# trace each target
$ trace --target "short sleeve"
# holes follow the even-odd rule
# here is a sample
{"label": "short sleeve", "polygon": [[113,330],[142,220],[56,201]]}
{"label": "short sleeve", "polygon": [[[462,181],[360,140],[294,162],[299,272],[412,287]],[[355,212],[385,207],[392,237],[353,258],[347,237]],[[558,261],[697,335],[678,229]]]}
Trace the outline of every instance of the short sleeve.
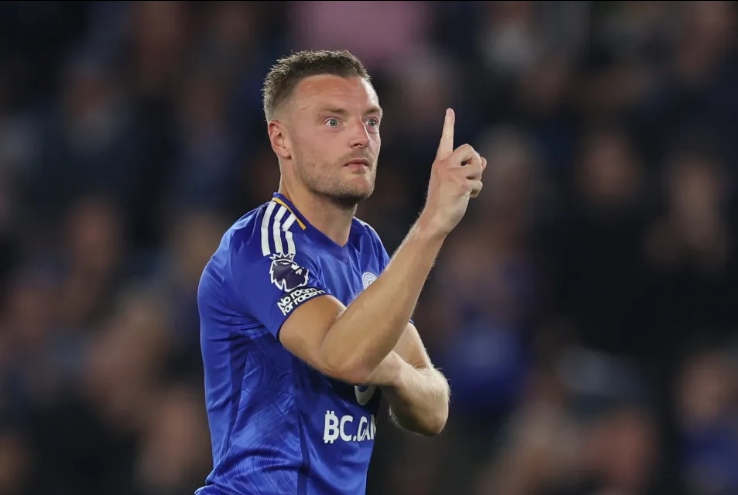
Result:
{"label": "short sleeve", "polygon": [[233,296],[237,304],[267,328],[270,333],[277,337],[283,324],[295,309],[306,302],[316,297],[327,293],[317,261],[308,249],[290,249],[288,253],[268,254],[264,255],[261,250],[255,252],[246,245],[240,245],[236,243],[233,247],[229,262]]}

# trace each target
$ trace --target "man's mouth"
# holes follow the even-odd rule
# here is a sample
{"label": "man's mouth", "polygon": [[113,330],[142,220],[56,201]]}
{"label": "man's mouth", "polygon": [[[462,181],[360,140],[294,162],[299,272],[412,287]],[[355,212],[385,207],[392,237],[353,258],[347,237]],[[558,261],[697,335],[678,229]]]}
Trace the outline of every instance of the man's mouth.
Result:
{"label": "man's mouth", "polygon": [[346,166],[353,169],[367,169],[371,166],[370,165],[369,161],[365,159],[355,159],[350,161],[344,166]]}

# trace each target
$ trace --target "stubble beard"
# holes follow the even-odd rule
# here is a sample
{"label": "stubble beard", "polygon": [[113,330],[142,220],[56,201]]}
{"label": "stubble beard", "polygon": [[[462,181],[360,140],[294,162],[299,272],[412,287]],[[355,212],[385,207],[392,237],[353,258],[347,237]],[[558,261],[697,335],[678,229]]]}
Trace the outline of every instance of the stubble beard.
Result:
{"label": "stubble beard", "polygon": [[297,174],[310,192],[316,196],[327,201],[344,210],[348,210],[355,209],[361,201],[368,199],[373,194],[376,175],[376,164],[366,173],[371,175],[371,186],[368,191],[362,191],[357,188],[345,183],[334,177],[323,177],[313,172],[314,168],[300,166],[296,167]]}

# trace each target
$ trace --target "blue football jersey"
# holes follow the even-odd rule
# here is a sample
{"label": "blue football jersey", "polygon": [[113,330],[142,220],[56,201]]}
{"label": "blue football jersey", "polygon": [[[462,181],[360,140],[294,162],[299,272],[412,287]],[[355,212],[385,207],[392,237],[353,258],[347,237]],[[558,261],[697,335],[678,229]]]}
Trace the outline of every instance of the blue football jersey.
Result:
{"label": "blue football jersey", "polygon": [[340,246],[310,224],[284,195],[275,193],[272,200],[242,217],[227,231],[202,275],[198,292],[207,411],[212,443],[213,469],[197,495],[356,495],[365,493],[366,478],[374,443],[380,394],[374,387],[356,387],[327,377],[287,351],[278,340],[281,326],[297,307],[314,298],[329,293],[347,306],[384,270],[390,259],[374,229],[354,218],[347,246]]}

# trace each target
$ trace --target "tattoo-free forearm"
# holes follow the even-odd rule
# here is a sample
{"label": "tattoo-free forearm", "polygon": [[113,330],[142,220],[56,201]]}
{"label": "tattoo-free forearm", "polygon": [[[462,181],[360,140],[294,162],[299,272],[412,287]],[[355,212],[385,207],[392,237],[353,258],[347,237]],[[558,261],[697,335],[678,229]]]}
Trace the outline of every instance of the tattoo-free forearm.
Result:
{"label": "tattoo-free forearm", "polygon": [[396,379],[393,384],[381,387],[384,395],[388,400],[391,413],[395,422],[406,430],[425,435],[436,435],[442,431],[448,418],[450,392],[447,380],[439,371],[431,367],[425,368],[416,368],[401,360],[398,355],[400,372],[396,374]]}
{"label": "tattoo-free forearm", "polygon": [[321,351],[326,368],[333,371],[333,376],[341,376],[350,383],[364,384],[398,343],[410,319],[428,275],[445,238],[423,224],[422,216],[413,228],[384,271],[375,282],[359,295],[337,319],[326,334]]}

